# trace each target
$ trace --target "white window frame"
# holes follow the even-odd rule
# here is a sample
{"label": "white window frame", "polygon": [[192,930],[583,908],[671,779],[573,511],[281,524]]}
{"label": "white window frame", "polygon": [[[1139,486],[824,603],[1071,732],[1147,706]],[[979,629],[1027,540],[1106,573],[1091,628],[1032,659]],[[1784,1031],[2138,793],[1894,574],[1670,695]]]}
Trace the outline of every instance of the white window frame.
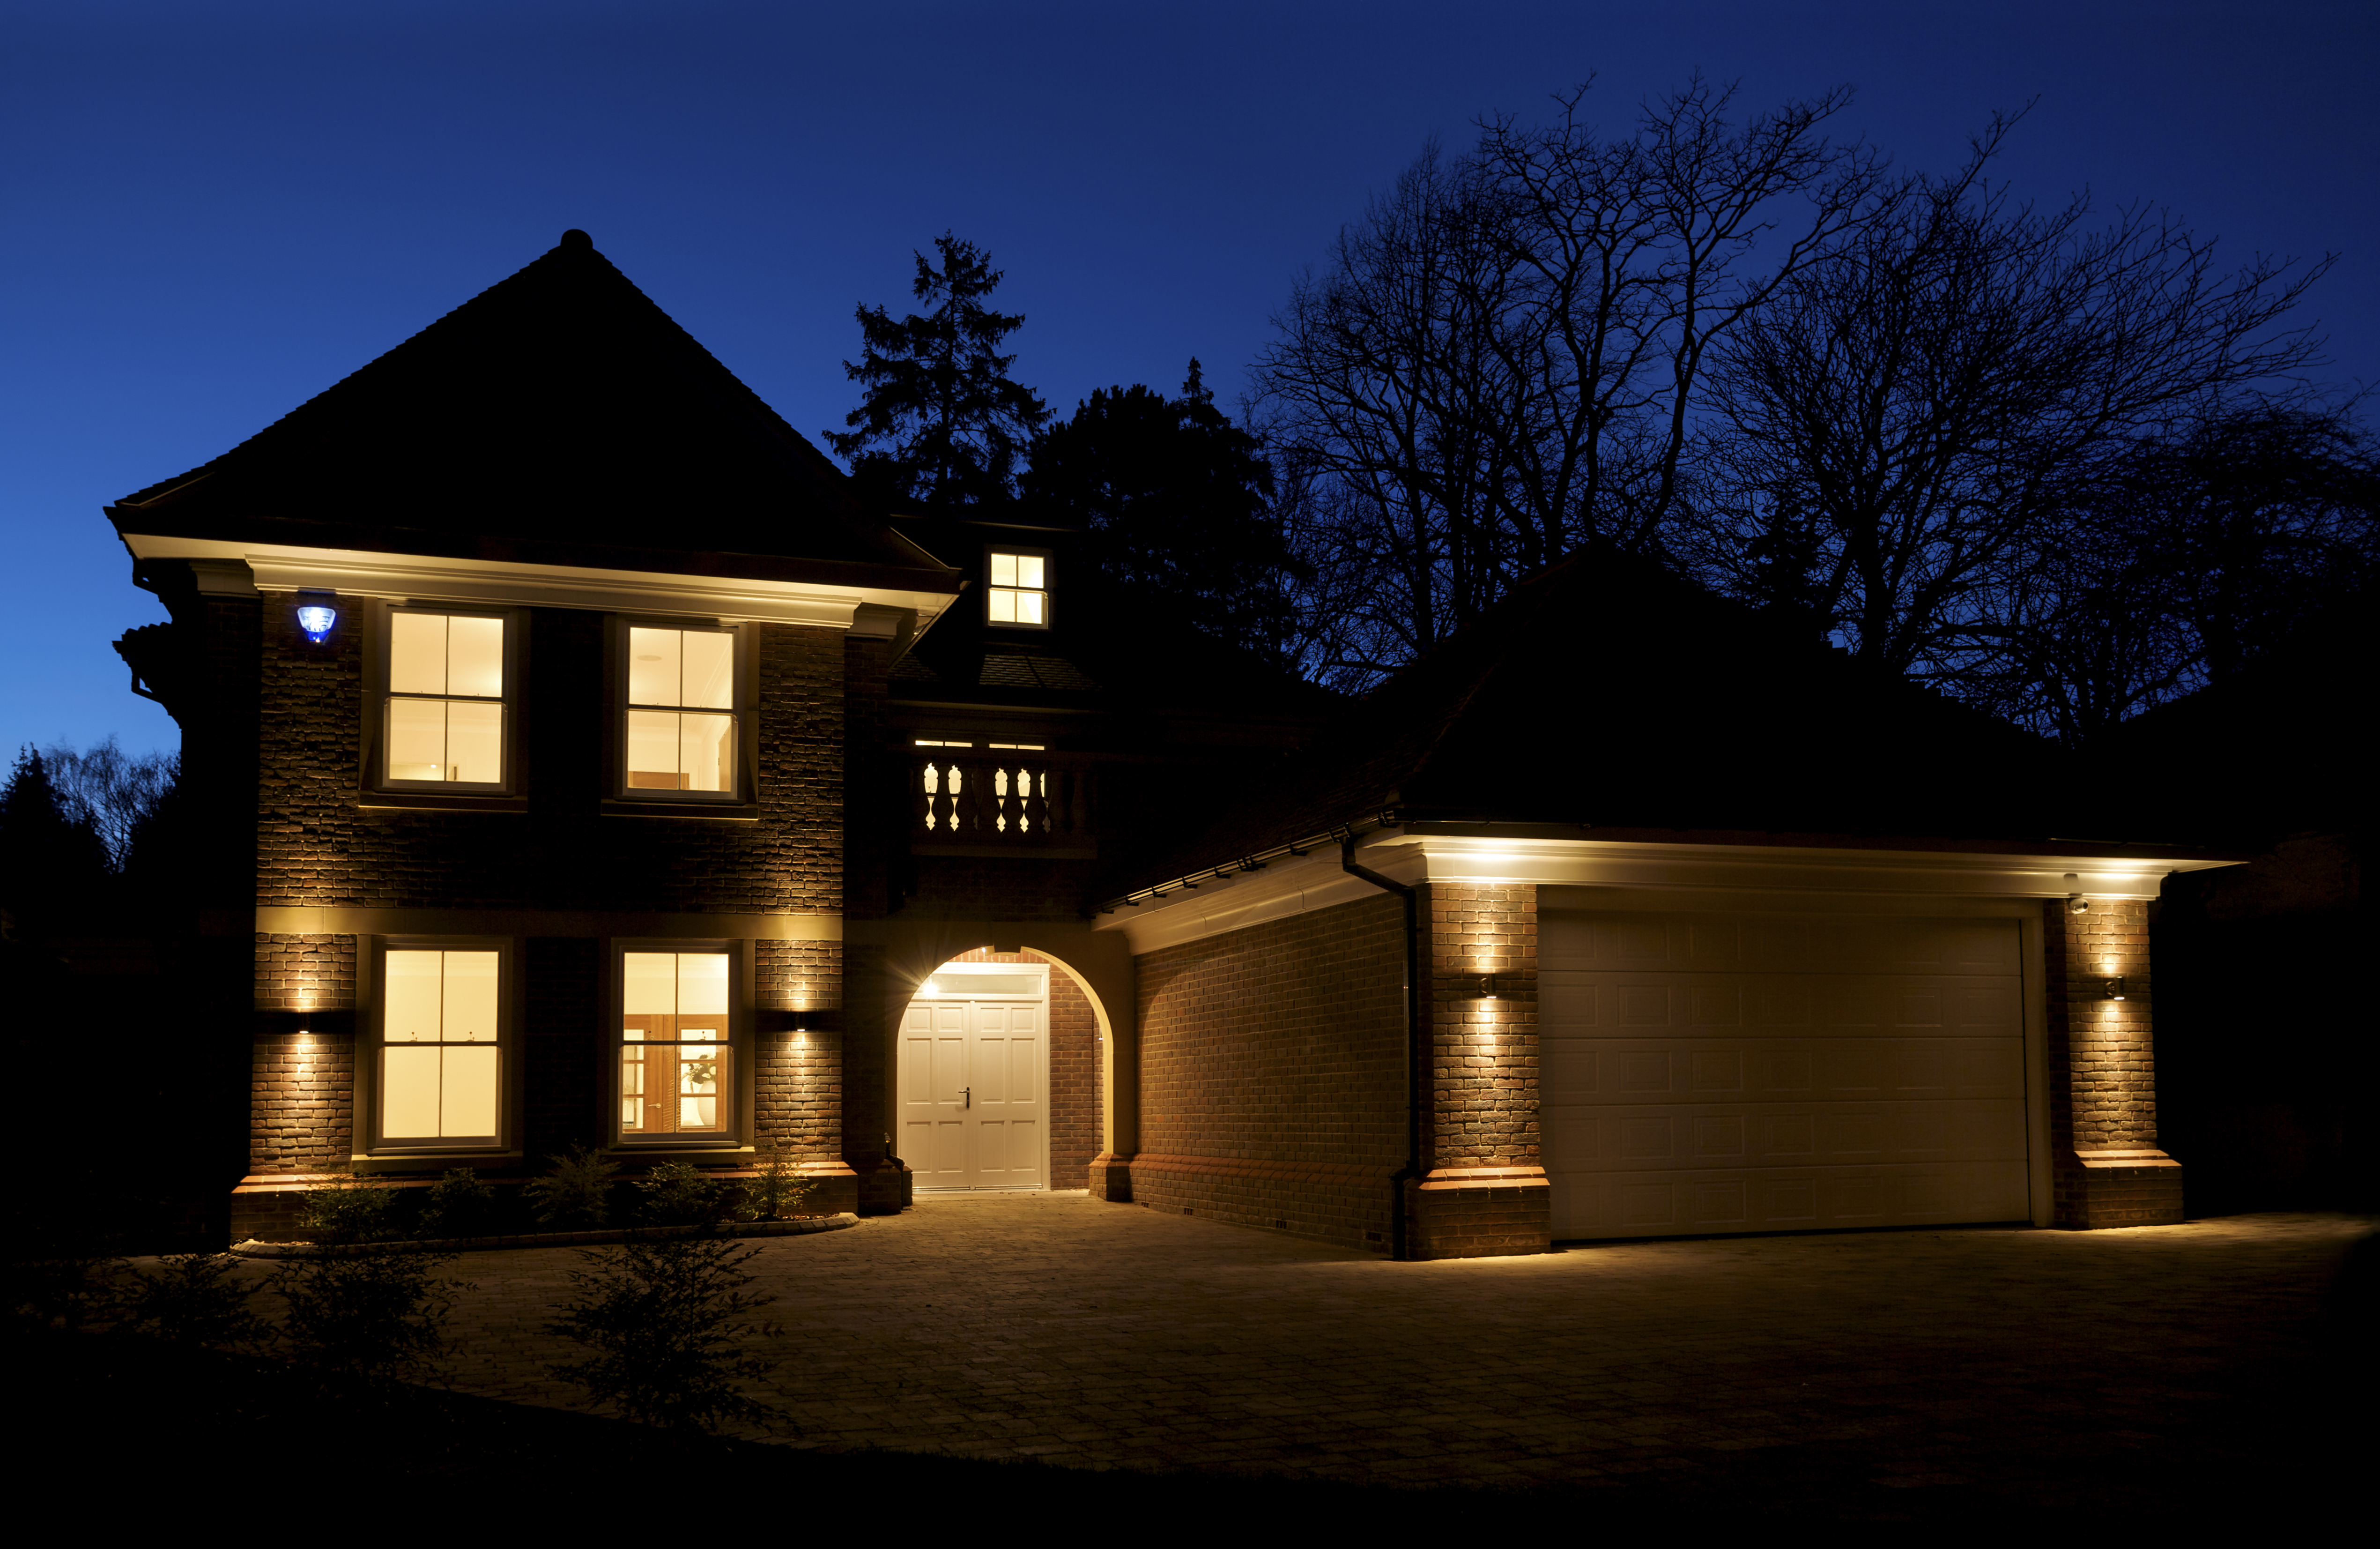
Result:
{"label": "white window frame", "polygon": [[[368,789],[409,795],[468,799],[510,796],[520,790],[520,715],[523,622],[519,610],[395,602],[374,609],[366,720],[367,759],[366,781]],[[503,627],[504,694],[492,701],[470,696],[397,693],[390,686],[394,658],[394,619],[400,614],[494,619]],[[389,724],[393,705],[399,700],[496,704],[500,707],[502,778],[494,782],[402,779],[390,774],[392,745]]]}
{"label": "white window frame", "polygon": [[[1052,628],[1054,601],[1054,555],[1047,549],[1008,544],[986,545],[984,576],[985,620],[988,627],[995,628],[1045,631]],[[1038,592],[1041,598],[1042,620],[1037,624],[995,618],[994,595],[1001,592],[1015,593]],[[1041,585],[1037,588],[997,585],[994,580],[996,557],[1002,556],[1038,559],[1041,566]]]}
{"label": "white window frame", "polygon": [[[611,619],[608,658],[611,664],[609,799],[615,803],[651,803],[687,808],[742,808],[757,801],[757,762],[755,700],[757,640],[749,625],[686,618],[616,616]],[[734,754],[735,785],[725,792],[630,786],[628,738],[632,709],[685,709],[681,706],[645,706],[630,701],[632,630],[639,628],[727,635],[733,641],[731,714],[736,744]]]}
{"label": "white window frame", "polygon": [[[606,1132],[613,1148],[622,1152],[741,1153],[750,1150],[755,1091],[752,983],[754,953],[742,939],[615,938],[606,945],[607,1033],[605,1043],[605,1077],[601,1084],[608,1116]],[[626,1132],[622,1122],[625,990],[625,956],[630,953],[722,953],[727,957],[728,1034],[721,1045],[730,1053],[730,1075],[716,1095],[730,1106],[726,1121],[717,1133],[687,1135],[681,1131],[653,1137]]]}
{"label": "white window frame", "polygon": [[[370,955],[372,991],[365,1054],[356,1072],[357,1131],[365,1142],[359,1149],[369,1156],[484,1155],[510,1153],[516,1128],[516,1100],[518,1035],[516,943],[511,938],[449,936],[381,936],[370,939]],[[495,1133],[486,1137],[391,1137],[385,1131],[385,1052],[392,1044],[387,1025],[389,975],[386,957],[391,951],[492,952],[498,955],[496,1054]]]}

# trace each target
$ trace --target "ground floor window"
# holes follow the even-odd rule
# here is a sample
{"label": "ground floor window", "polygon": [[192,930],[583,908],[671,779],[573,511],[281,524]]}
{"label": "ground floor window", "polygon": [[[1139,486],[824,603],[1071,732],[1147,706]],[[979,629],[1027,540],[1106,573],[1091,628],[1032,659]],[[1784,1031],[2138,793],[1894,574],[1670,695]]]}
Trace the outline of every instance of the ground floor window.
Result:
{"label": "ground floor window", "polygon": [[378,1077],[380,1140],[388,1145],[494,1144],[500,1128],[502,955],[497,949],[392,948],[382,956],[382,1022]]}
{"label": "ground floor window", "polygon": [[628,951],[622,953],[623,1028],[619,1072],[620,1123],[623,1139],[726,1137],[734,1132],[734,1092],[731,1009],[731,953],[716,950],[682,952]]}

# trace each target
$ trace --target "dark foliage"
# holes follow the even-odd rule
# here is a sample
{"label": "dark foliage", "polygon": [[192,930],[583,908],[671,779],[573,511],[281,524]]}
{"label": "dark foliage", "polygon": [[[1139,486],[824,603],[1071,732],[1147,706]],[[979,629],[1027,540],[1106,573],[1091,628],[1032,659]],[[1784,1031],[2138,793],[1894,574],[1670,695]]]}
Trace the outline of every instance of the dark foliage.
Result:
{"label": "dark foliage", "polygon": [[452,1257],[397,1246],[375,1244],[363,1249],[324,1249],[283,1261],[271,1287],[288,1305],[279,1334],[287,1349],[328,1376],[348,1382],[373,1384],[421,1379],[432,1373],[432,1363],[449,1348],[444,1326],[456,1293],[473,1288],[468,1284],[443,1280],[436,1274]]}
{"label": "dark foliage", "polygon": [[112,868],[107,848],[92,817],[60,793],[43,756],[29,748],[21,750],[5,788],[0,788],[0,904],[22,924],[40,925],[91,907],[103,897]]}
{"label": "dark foliage", "polygon": [[730,1421],[773,1426],[785,1423],[784,1411],[744,1394],[741,1385],[765,1378],[775,1363],[743,1349],[745,1340],[777,1332],[773,1327],[737,1321],[773,1299],[747,1291],[754,1277],[742,1267],[759,1253],[725,1239],[702,1236],[625,1244],[616,1250],[581,1254],[588,1266],[570,1274],[577,1293],[548,1328],[587,1349],[587,1358],[553,1367],[553,1375],[585,1390],[590,1403],[607,1406],[625,1419],[674,1431],[710,1431]]}
{"label": "dark foliage", "polygon": [[540,1224],[552,1230],[588,1230],[602,1228],[610,1219],[610,1195],[618,1167],[601,1153],[575,1144],[565,1155],[549,1158],[552,1170],[525,1186],[522,1193]]}
{"label": "dark foliage", "polygon": [[824,433],[836,452],[849,461],[864,499],[880,509],[914,506],[935,509],[998,504],[1012,498],[1018,462],[1048,412],[1035,394],[1007,377],[1016,356],[999,352],[1002,343],[1026,320],[990,310],[987,299],[1004,276],[975,245],[946,233],[935,242],[941,267],[917,253],[913,295],[930,309],[893,322],[882,307],[861,306],[856,313],[865,344],[859,363],[844,362],[849,380],[865,384],[861,406],[845,416],[847,431]]}
{"label": "dark foliage", "polygon": [[1185,629],[1249,651],[1282,666],[1290,663],[1298,628],[1292,596],[1306,567],[1291,554],[1273,501],[1272,473],[1256,439],[1216,409],[1194,359],[1180,397],[1170,399],[1143,385],[1097,390],[1065,421],[1037,436],[1021,493],[1037,516],[1087,531],[1102,605],[1143,629]]}
{"label": "dark foliage", "polygon": [[689,1164],[673,1161],[655,1165],[635,1185],[639,1196],[638,1217],[643,1224],[656,1226],[711,1226],[722,1221],[727,1214],[726,1185]]}
{"label": "dark foliage", "polygon": [[154,1271],[137,1270],[126,1278],[115,1313],[117,1331],[149,1335],[168,1341],[221,1348],[261,1348],[273,1340],[276,1330],[251,1311],[251,1290],[236,1276],[240,1262],[230,1254],[200,1252],[164,1257]]}

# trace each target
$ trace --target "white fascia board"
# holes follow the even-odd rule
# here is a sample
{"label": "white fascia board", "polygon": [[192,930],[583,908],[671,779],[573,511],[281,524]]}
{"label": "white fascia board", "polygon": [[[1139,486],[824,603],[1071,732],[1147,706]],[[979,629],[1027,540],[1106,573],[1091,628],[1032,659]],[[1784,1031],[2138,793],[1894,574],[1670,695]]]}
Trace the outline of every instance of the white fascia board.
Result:
{"label": "white fascia board", "polygon": [[[1325,845],[1308,855],[1270,861],[1258,871],[1238,872],[1227,878],[1208,879],[1097,920],[1095,930],[1123,932],[1134,956],[1370,896],[1385,896],[1382,889],[1342,870],[1339,849]],[[1357,845],[1359,864],[1408,884],[1421,880],[1421,856],[1408,852],[1382,853],[1375,834]]]}
{"label": "white fascia board", "polygon": [[[1367,836],[1357,848],[1360,863],[1400,883],[1524,884],[1727,896],[1742,908],[1767,897],[1782,910],[1822,897],[1840,908],[1843,900],[1867,899],[1882,909],[1908,900],[2012,902],[2082,896],[2103,899],[2154,899],[2168,873],[2232,864],[2208,859],[2062,856],[1545,839],[1494,839],[1383,831]],[[1134,955],[1381,894],[1380,889],[1342,871],[1337,850],[1326,849],[1176,892],[1100,919],[1094,928],[1123,932]]]}
{"label": "white fascia board", "polygon": [[822,587],[805,583],[306,547],[127,533],[123,540],[138,559],[234,559],[249,566],[259,592],[329,591],[346,596],[494,606],[546,606],[699,617],[729,622],[759,621],[849,629],[859,606],[872,604],[914,612],[922,628],[954,600],[945,593],[863,587]]}
{"label": "white fascia board", "polygon": [[2233,864],[2202,857],[2095,857],[1831,848],[1742,846],[1577,840],[1502,839],[1398,833],[1379,836],[1382,848],[1404,848],[1423,855],[1422,872],[1432,881],[1792,894],[1821,893],[1982,898],[2053,898],[2078,893],[2101,899],[2155,899],[2167,874]]}

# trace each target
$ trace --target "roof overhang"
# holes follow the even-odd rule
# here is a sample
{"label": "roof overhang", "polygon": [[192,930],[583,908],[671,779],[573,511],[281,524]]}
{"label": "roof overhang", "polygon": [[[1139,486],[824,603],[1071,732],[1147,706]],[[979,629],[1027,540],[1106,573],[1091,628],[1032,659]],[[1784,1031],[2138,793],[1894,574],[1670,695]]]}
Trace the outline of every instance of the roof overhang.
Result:
{"label": "roof overhang", "polygon": [[244,563],[260,592],[322,591],[350,596],[484,606],[546,606],[709,618],[728,622],[758,621],[850,629],[863,606],[913,613],[921,630],[955,600],[950,592],[855,586],[355,550],[124,532],[122,540],[137,560],[178,559]]}
{"label": "roof overhang", "polygon": [[[2168,874],[2240,863],[2236,858],[2122,848],[2115,854],[2063,844],[2036,850],[1738,844],[1592,838],[1502,837],[1385,829],[1365,835],[1356,848],[1361,864],[1400,883],[1520,884],[1579,890],[1557,900],[1569,907],[1594,908],[1598,892],[1615,907],[1640,907],[1645,897],[1747,910],[1864,909],[1895,913],[1930,906],[1960,913],[1975,906],[2024,906],[2076,895],[2108,901],[2154,899]],[[1337,848],[1326,847],[1223,877],[1208,877],[1098,920],[1096,929],[1123,932],[1135,955],[1380,894],[1379,888],[1342,871]]]}

